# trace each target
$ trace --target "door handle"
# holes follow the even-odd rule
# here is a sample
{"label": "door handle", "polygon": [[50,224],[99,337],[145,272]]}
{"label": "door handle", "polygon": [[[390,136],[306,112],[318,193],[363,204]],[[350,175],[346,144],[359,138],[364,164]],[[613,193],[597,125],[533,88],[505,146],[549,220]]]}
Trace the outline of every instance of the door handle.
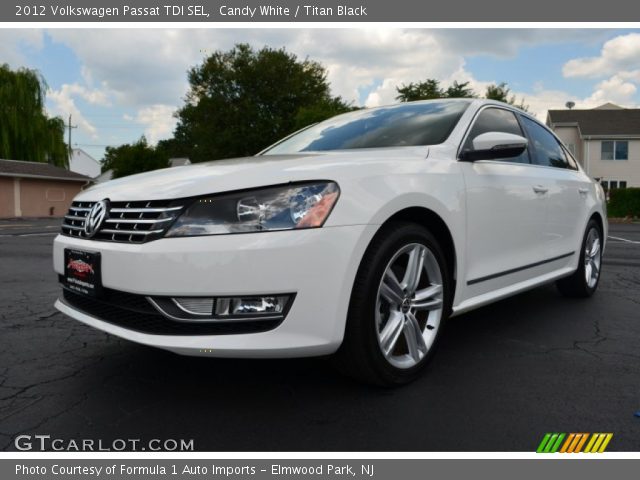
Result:
{"label": "door handle", "polygon": [[548,188],[541,185],[534,185],[533,187],[533,191],[538,194],[543,194],[547,193],[549,189]]}
{"label": "door handle", "polygon": [[578,190],[579,194],[584,195],[586,195],[589,191],[589,189],[587,188],[578,188]]}

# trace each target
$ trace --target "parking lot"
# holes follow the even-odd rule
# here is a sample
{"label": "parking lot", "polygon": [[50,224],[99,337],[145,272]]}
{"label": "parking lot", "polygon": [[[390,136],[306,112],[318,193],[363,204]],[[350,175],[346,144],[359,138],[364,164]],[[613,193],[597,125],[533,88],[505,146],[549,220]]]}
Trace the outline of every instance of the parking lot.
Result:
{"label": "parking lot", "polygon": [[231,451],[534,451],[545,432],[614,432],[608,451],[640,451],[640,418],[633,415],[640,410],[640,225],[612,225],[599,292],[589,301],[564,299],[549,285],[450,320],[438,352],[423,376],[415,383],[394,391],[364,386],[337,374],[325,359],[263,360],[227,360],[185,357],[124,341],[92,329],[57,312],[52,306],[60,290],[51,265],[51,246],[57,221],[0,221],[0,449],[15,450],[13,438],[20,434],[44,434],[63,439],[193,439],[196,450]]}

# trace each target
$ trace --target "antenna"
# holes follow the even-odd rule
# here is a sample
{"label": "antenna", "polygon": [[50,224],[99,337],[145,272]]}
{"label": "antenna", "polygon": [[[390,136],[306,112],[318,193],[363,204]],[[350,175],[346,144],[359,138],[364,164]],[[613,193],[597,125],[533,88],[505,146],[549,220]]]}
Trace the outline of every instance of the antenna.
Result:
{"label": "antenna", "polygon": [[567,101],[565,105],[569,110],[570,110],[575,107],[575,102],[571,101]]}

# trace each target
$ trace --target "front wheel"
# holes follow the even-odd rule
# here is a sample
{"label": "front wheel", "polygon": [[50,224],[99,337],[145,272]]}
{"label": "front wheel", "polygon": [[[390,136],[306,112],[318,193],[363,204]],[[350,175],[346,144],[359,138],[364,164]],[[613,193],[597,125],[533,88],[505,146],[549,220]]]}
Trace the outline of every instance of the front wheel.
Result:
{"label": "front wheel", "polygon": [[558,290],[564,295],[570,297],[590,297],[596,291],[600,277],[602,258],[602,248],[603,242],[602,235],[602,231],[598,223],[592,218],[588,224],[584,234],[578,267],[574,274],[560,280],[556,283]]}
{"label": "front wheel", "polygon": [[370,383],[388,386],[406,383],[414,379],[431,357],[448,310],[450,291],[449,276],[444,255],[437,241],[429,231],[418,225],[409,223],[398,223],[383,228],[375,238],[365,254],[354,285],[344,340],[337,357],[341,368],[351,375]]}

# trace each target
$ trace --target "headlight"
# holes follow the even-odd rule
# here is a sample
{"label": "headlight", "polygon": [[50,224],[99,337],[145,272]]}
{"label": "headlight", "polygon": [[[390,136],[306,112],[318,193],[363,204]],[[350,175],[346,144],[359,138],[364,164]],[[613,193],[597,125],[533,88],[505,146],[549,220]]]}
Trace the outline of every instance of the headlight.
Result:
{"label": "headlight", "polygon": [[166,234],[167,237],[210,235],[296,229],[321,227],[330,213],[339,195],[339,188],[335,182],[312,182],[308,183],[287,185],[204,197],[195,200],[175,222]]}

